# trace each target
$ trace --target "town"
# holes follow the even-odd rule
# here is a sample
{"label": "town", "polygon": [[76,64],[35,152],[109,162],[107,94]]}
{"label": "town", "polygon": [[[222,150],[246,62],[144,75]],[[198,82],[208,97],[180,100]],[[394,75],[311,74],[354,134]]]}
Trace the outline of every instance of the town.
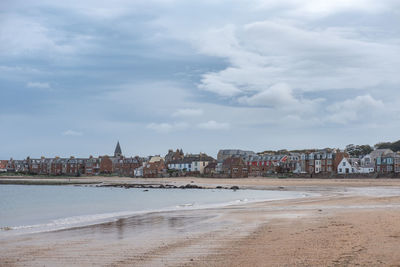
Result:
{"label": "town", "polygon": [[363,149],[359,146],[349,145],[344,150],[327,148],[320,150],[314,149],[298,151],[267,151],[258,153],[236,149],[224,149],[219,151],[216,159],[204,153],[194,154],[184,154],[182,149],[172,150],[171,148],[165,156],[158,155],[146,157],[127,157],[123,156],[120,144],[118,141],[113,156],[106,155],[97,157],[81,158],[62,158],[58,157],[50,158],[42,157],[37,159],[28,157],[22,160],[0,160],[0,172],[32,175],[67,176],[87,176],[112,175],[130,177],[142,177],[147,178],[189,176],[232,178],[258,177],[278,175],[289,175],[301,177],[329,178],[342,177],[397,177],[400,173],[400,153],[394,152],[389,148]]}

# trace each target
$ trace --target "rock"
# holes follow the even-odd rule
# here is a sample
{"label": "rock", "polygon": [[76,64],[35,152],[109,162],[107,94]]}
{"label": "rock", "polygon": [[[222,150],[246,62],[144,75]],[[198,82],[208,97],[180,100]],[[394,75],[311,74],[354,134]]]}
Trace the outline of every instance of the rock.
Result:
{"label": "rock", "polygon": [[217,186],[216,189],[222,189],[222,186]]}
{"label": "rock", "polygon": [[148,192],[150,190],[146,189],[144,190],[142,191],[144,192]]}
{"label": "rock", "polygon": [[230,189],[234,190],[238,190],[240,188],[237,186],[232,186]]}

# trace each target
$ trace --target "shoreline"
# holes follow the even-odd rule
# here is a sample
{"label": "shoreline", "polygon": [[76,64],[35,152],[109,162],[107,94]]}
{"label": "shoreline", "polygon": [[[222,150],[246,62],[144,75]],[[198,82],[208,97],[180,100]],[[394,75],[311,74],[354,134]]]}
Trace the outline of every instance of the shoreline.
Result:
{"label": "shoreline", "polygon": [[[128,219],[128,218],[150,214],[164,213],[169,212],[202,210],[213,209],[222,209],[231,206],[243,206],[257,203],[289,200],[294,199],[311,198],[320,194],[308,193],[305,191],[298,191],[278,190],[286,192],[275,194],[276,190],[259,190],[265,192],[265,194],[255,194],[257,190],[247,189],[242,189],[249,192],[233,196],[224,200],[220,199],[215,202],[202,203],[200,199],[194,200],[181,200],[182,202],[176,203],[169,206],[139,210],[120,210],[99,212],[95,214],[89,213],[85,215],[73,215],[65,217],[54,218],[47,222],[25,225],[12,226],[3,224],[0,228],[0,240],[3,239],[26,235],[85,227],[107,223],[122,219]],[[235,191],[238,189],[224,188],[212,188],[194,187],[190,187],[164,188],[152,187],[148,190],[140,190],[135,192],[147,192],[150,190],[156,191],[160,189],[175,189],[174,195],[181,189],[201,189],[209,191],[208,196],[216,195],[223,191]],[[130,187],[137,189],[144,189],[149,187],[138,188]],[[106,188],[115,186],[105,186]],[[116,186],[118,189],[122,186]]]}
{"label": "shoreline", "polygon": [[140,188],[144,186],[163,186],[173,188],[178,188],[183,186],[192,185],[196,188],[215,189],[218,185],[225,189],[228,187],[237,186],[241,189],[251,189],[258,190],[276,188],[303,186],[301,187],[314,186],[357,187],[372,186],[400,186],[400,179],[388,178],[294,178],[262,177],[238,178],[210,178],[188,177],[152,178],[109,177],[105,176],[71,177],[64,177],[56,176],[52,177],[20,176],[0,176],[0,184],[43,185],[94,185],[122,187],[127,187],[136,186]]}
{"label": "shoreline", "polygon": [[[400,184],[396,181],[356,181],[348,182],[319,180],[307,181],[290,180],[281,185],[287,190],[292,188],[298,191],[319,192],[319,197],[270,201],[195,210],[181,210],[152,213],[124,218],[111,222],[56,231],[19,236],[0,241],[0,262],[5,266],[85,266],[89,265],[108,266],[263,266],[267,261],[272,266],[306,266],[365,265],[396,266],[400,260],[400,231]],[[276,180],[254,179],[231,180],[241,187],[255,186],[262,190],[272,187],[278,188]],[[189,178],[197,184],[205,185],[207,181],[193,178]],[[173,181],[177,184],[183,184],[188,181],[180,179]],[[229,181],[219,179],[215,184],[229,183]],[[154,184],[160,180],[153,179]],[[385,249],[380,248],[382,243]]]}

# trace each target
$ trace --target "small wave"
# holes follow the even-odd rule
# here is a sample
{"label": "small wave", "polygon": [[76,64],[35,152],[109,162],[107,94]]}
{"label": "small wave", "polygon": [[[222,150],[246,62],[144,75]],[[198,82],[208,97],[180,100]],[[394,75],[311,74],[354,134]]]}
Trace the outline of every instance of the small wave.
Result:
{"label": "small wave", "polygon": [[176,206],[177,208],[181,208],[192,207],[196,204],[194,203],[189,203],[185,204],[181,204]]}

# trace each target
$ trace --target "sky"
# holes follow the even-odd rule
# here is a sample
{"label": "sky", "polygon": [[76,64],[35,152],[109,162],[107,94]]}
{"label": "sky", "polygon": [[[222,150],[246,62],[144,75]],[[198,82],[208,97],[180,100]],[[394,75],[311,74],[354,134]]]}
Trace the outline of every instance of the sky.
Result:
{"label": "sky", "polygon": [[124,156],[166,154],[168,149],[182,148],[184,152],[196,153],[203,152],[215,156],[219,149],[234,148],[258,151],[274,149],[343,148],[348,144],[375,144],[381,141],[394,141],[400,139],[400,2],[396,0],[337,0],[333,1],[313,0],[201,0],[128,0],[103,1],[1,0],[0,6],[0,159],[34,157],[111,155],[119,139]]}

